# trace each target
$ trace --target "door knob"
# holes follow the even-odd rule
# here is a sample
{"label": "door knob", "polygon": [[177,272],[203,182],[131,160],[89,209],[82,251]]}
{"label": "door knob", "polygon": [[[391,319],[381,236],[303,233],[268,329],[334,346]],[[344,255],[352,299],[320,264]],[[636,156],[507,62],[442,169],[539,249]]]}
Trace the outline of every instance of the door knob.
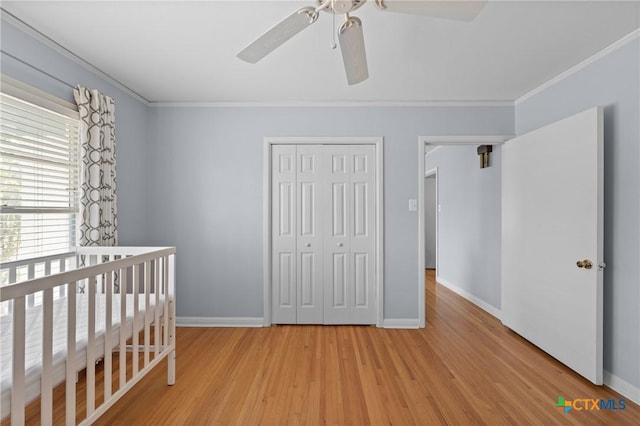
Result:
{"label": "door knob", "polygon": [[587,270],[592,269],[593,265],[591,261],[587,259],[583,260],[580,260],[576,262],[577,267],[580,268],[589,269]]}
{"label": "door knob", "polygon": [[309,243],[305,243],[305,247],[309,247],[312,245]]}
{"label": "door knob", "polygon": [[337,246],[339,247],[343,247],[343,243],[338,243]]}

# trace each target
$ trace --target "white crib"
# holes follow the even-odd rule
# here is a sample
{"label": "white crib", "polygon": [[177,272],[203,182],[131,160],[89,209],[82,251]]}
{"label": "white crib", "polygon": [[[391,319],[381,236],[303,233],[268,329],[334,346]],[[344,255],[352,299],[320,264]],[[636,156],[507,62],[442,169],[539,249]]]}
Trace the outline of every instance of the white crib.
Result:
{"label": "white crib", "polygon": [[[79,424],[91,424],[167,356],[169,386],[175,383],[175,247],[81,247],[72,253],[0,264],[0,361],[0,418],[4,419],[11,415],[11,425],[25,424],[25,406],[39,397],[41,424],[51,424],[53,417],[53,388],[65,382],[65,416],[67,425],[76,425],[76,390],[78,373],[84,371],[86,378],[85,418]],[[96,364],[102,362],[102,385],[96,381]],[[112,366],[113,352],[117,352],[118,364]],[[96,390],[103,391],[103,397],[96,402]],[[117,390],[111,376],[117,373]]]}

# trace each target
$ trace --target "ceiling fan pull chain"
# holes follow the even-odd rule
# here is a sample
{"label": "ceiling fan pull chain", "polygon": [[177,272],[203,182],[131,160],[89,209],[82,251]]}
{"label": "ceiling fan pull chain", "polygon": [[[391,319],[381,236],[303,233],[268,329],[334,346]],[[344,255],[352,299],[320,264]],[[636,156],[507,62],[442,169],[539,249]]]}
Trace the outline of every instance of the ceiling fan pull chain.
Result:
{"label": "ceiling fan pull chain", "polygon": [[332,36],[332,40],[331,45],[330,45],[332,50],[335,50],[337,46],[336,39],[336,33],[335,28],[336,30],[335,17],[335,11],[332,7],[332,32],[331,30]]}

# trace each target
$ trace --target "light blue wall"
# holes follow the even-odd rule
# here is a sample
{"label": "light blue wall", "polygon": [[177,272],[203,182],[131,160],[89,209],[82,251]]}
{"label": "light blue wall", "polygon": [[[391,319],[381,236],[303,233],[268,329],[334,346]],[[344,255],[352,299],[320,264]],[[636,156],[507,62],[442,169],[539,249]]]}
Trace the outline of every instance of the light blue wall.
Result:
{"label": "light blue wall", "polygon": [[140,202],[145,196],[147,185],[146,173],[147,165],[148,118],[149,110],[147,105],[126,93],[80,65],[50,48],[3,19],[0,26],[0,72],[70,102],[74,102],[72,89],[64,83],[75,85],[80,84],[91,88],[95,88],[114,98],[116,106],[116,129],[119,223],[119,237],[121,245],[144,245],[146,238],[146,205]]}
{"label": "light blue wall", "polygon": [[636,40],[613,52],[571,76],[551,86],[516,106],[515,119],[517,134],[521,134],[597,105],[604,106],[605,189],[604,234],[604,254],[607,265],[604,275],[604,362],[606,370],[637,387],[640,385],[640,40]]}
{"label": "light blue wall", "polygon": [[437,225],[436,221],[437,215],[437,203],[436,176],[432,175],[425,179],[424,189],[425,232],[425,268],[436,269],[436,229]]}
{"label": "light blue wall", "polygon": [[194,108],[154,107],[151,114],[150,187],[147,200],[149,208],[150,244],[177,244],[179,254],[177,311],[179,316],[204,316],[261,317],[263,308],[262,291],[262,217],[263,137],[269,136],[384,136],[384,193],[385,319],[416,319],[418,310],[418,256],[417,213],[408,211],[408,199],[417,197],[418,171],[418,138],[422,135],[509,134],[513,132],[513,109],[509,107],[331,107],[278,108],[274,107]]}
{"label": "light blue wall", "polygon": [[441,283],[453,286],[470,294],[499,310],[501,306],[500,268],[501,264],[501,151],[499,146],[494,147],[490,157],[490,167],[480,169],[476,146],[439,147],[426,155],[426,170],[438,167],[439,202],[440,206],[438,237],[439,243],[437,276]]}

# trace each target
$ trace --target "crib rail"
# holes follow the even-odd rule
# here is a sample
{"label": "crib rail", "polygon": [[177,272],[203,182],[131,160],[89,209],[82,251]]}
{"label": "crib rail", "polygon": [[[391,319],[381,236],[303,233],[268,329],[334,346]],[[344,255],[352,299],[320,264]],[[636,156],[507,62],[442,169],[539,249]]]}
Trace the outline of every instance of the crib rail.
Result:
{"label": "crib rail", "polygon": [[[42,366],[40,378],[40,411],[42,424],[51,424],[53,415],[52,392],[57,381],[53,369],[53,323],[54,293],[67,296],[66,389],[66,425],[76,425],[76,373],[82,369],[86,369],[86,418],[79,424],[91,424],[141,379],[146,373],[163,359],[168,356],[168,384],[174,384],[175,378],[175,247],[81,247],[74,253],[2,264],[1,270],[8,270],[9,283],[0,287],[0,304],[11,305],[13,339],[12,356],[11,425],[20,425],[25,423],[25,407],[30,397],[25,392],[25,319],[27,309],[34,304],[35,295],[39,293],[42,312]],[[86,354],[78,360],[76,341],[76,306],[78,295],[84,291],[87,298]],[[96,319],[96,296],[103,293],[105,303],[103,341],[97,346]],[[96,407],[96,363],[100,358],[100,353],[104,355],[103,403]],[[112,341],[113,325],[112,311],[114,298],[120,302],[119,337]],[[114,391],[112,380],[113,367],[111,354],[114,349],[119,352],[119,374],[118,389]],[[132,334],[127,336],[127,300],[133,303]],[[20,268],[27,267],[27,280],[15,283]],[[132,376],[127,378],[127,350],[132,349],[131,364]],[[35,269],[38,264],[42,264],[46,275],[35,279]],[[144,352],[141,367],[138,355],[138,351]],[[140,309],[141,298],[145,309]],[[150,305],[154,307],[149,316]]]}
{"label": "crib rail", "polygon": [[[50,275],[67,270],[76,268],[77,257],[75,251],[65,253],[29,259],[0,263],[0,287],[23,281]],[[0,305],[0,316],[9,313],[9,305],[6,303]],[[35,302],[34,294],[28,294],[26,300],[27,306],[33,306]],[[58,297],[64,296],[64,287],[58,287]]]}

